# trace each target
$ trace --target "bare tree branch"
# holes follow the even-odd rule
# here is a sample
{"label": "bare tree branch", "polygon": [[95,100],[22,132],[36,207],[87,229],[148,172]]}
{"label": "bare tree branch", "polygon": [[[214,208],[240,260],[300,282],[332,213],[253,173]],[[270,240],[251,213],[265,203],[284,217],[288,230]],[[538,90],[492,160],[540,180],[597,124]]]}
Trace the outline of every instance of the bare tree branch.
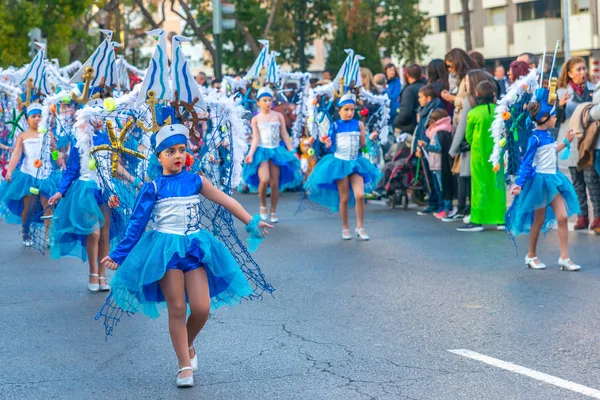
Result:
{"label": "bare tree branch", "polygon": [[260,52],[260,47],[259,47],[257,42],[244,25],[238,20],[237,16],[234,16],[236,27],[242,34],[250,46],[254,54],[254,55],[258,55]]}
{"label": "bare tree branch", "polygon": [[[215,50],[210,40],[208,40],[204,27],[200,27],[193,16],[188,4],[185,0],[175,0],[171,0],[171,11],[178,15],[181,18],[186,21],[187,26],[191,28],[198,39],[202,42],[206,49],[210,54],[213,60],[215,59]],[[184,14],[175,9],[175,2],[177,1],[183,11]]]}
{"label": "bare tree branch", "polygon": [[273,3],[271,8],[269,17],[263,36],[268,39],[270,32],[270,30],[274,20],[274,18],[278,4],[278,0],[273,0]]}
{"label": "bare tree branch", "polygon": [[153,30],[161,27],[165,20],[166,19],[164,9],[164,0],[162,3],[162,19],[158,22],[154,21],[154,19],[152,15],[148,10],[146,6],[144,5],[143,0],[134,0],[137,5],[139,6],[140,10],[144,16],[144,17],[151,25]]}

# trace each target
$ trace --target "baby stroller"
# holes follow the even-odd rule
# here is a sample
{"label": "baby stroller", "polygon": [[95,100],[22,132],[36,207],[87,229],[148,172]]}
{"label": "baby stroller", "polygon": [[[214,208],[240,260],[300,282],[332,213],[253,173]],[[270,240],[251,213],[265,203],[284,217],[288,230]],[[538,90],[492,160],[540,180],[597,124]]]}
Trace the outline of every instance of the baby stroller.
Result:
{"label": "baby stroller", "polygon": [[393,159],[384,166],[384,177],[389,174],[386,182],[384,188],[392,208],[401,205],[405,211],[411,199],[416,204],[420,206],[426,205],[426,193],[422,163],[421,159],[411,154],[411,148],[405,142],[399,142]]}

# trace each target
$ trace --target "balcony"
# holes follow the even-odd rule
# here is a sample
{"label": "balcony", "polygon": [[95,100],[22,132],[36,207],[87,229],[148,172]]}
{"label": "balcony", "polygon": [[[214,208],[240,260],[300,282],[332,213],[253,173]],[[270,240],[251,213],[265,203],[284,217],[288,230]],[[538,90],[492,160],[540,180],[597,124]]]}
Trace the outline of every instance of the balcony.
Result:
{"label": "balcony", "polygon": [[491,8],[506,6],[507,4],[507,0],[482,0],[482,8],[486,9]]}
{"label": "balcony", "polygon": [[[462,4],[461,0],[450,0],[449,4],[449,8],[450,14],[458,14],[462,12]],[[473,9],[473,0],[469,0],[469,10],[472,11]]]}
{"label": "balcony", "polygon": [[507,25],[494,25],[492,26],[486,26],[483,28],[484,48],[483,54],[485,54],[486,58],[494,58],[509,57],[509,50],[508,29]]}
{"label": "balcony", "polygon": [[586,50],[594,48],[592,40],[593,40],[593,32],[592,28],[593,20],[591,13],[583,13],[570,16],[569,21],[570,27],[569,31],[570,49],[573,51],[582,50]]}
{"label": "balcony", "polygon": [[429,34],[425,36],[424,40],[424,44],[428,46],[428,57],[425,57],[425,60],[428,61],[436,58],[443,59],[448,51],[447,44],[447,32],[440,32],[442,33]]}
{"label": "balcony", "polygon": [[554,49],[557,40],[563,41],[563,31],[562,20],[557,18],[553,19],[540,19],[518,22],[513,25],[514,39],[514,56],[526,52],[538,53],[546,47],[550,51]]}
{"label": "balcony", "polygon": [[453,48],[459,48],[464,49],[465,47],[465,33],[464,29],[459,29],[461,30],[457,30],[450,32],[450,47]]}
{"label": "balcony", "polygon": [[446,13],[445,1],[435,0],[419,0],[419,10],[425,13],[430,17],[444,16]]}

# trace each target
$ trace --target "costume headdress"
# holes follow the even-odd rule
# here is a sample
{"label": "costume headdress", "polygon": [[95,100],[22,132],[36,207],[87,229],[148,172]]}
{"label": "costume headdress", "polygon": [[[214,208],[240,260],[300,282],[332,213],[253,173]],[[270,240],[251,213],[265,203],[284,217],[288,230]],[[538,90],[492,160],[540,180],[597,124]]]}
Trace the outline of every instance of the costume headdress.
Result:
{"label": "costume headdress", "polygon": [[355,55],[354,50],[350,49],[345,49],[345,51],[348,55],[345,60],[333,81],[334,92],[334,96],[340,98],[347,92],[353,91],[359,89],[362,85],[362,81],[360,73],[360,61],[365,59],[360,55]]}

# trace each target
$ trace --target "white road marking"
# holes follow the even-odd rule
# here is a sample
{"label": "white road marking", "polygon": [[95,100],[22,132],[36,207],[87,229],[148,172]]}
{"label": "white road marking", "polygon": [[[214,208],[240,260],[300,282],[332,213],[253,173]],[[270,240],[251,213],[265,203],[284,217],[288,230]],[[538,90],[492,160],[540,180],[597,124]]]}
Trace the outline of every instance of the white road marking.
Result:
{"label": "white road marking", "polygon": [[450,352],[465,357],[485,363],[489,365],[515,373],[527,376],[534,379],[559,387],[588,396],[593,398],[600,399],[600,390],[591,388],[569,381],[540,372],[524,367],[508,362],[504,361],[465,349],[457,349],[455,350],[447,350]]}

